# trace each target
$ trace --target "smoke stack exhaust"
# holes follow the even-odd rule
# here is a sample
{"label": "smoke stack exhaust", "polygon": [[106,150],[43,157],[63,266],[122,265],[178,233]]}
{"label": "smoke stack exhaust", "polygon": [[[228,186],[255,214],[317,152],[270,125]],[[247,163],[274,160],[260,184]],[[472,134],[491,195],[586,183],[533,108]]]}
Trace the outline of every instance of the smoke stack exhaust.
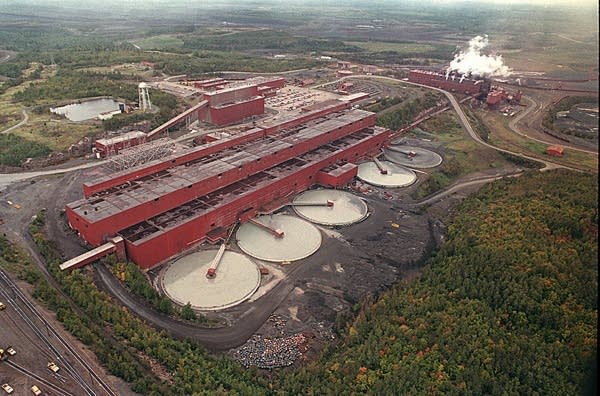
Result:
{"label": "smoke stack exhaust", "polygon": [[509,76],[512,72],[510,68],[504,64],[501,55],[496,56],[483,54],[482,51],[489,46],[489,41],[487,35],[473,37],[470,41],[467,49],[456,54],[446,72],[456,71],[464,75],[467,74],[480,77]]}

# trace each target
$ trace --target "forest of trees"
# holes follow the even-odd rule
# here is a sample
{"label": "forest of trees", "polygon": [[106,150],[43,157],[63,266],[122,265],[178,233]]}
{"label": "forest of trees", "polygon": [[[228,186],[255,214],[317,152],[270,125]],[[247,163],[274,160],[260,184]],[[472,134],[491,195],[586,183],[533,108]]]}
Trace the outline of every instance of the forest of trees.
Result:
{"label": "forest of trees", "polygon": [[266,50],[299,53],[304,53],[330,51],[341,52],[354,52],[363,51],[358,47],[346,44],[342,41],[329,39],[315,39],[304,37],[294,36],[285,32],[270,30],[257,30],[255,31],[244,31],[220,35],[207,36],[207,35],[198,36],[190,35],[182,36],[184,43],[184,48],[208,50],[230,51]]}
{"label": "forest of trees", "polygon": [[374,51],[352,52],[345,55],[344,58],[351,61],[370,64],[388,64],[392,63],[405,64],[412,64],[419,65],[428,63],[421,60],[426,59],[444,60],[452,58],[454,47],[446,45],[431,50],[410,52],[386,51]]}
{"label": "forest of trees", "polygon": [[[200,344],[186,340],[176,340],[146,324],[95,286],[91,270],[59,271],[60,251],[46,235],[44,212],[40,212],[28,230],[61,290],[54,289],[30,262],[26,255],[0,235],[0,265],[33,285],[33,296],[47,305],[70,332],[89,347],[110,372],[129,382],[134,391],[144,395],[225,394],[231,395],[432,394],[552,394],[567,395],[596,394],[598,271],[597,249],[598,227],[598,176],[562,171],[535,172],[489,184],[461,204],[447,221],[449,233],[443,246],[428,260],[420,278],[397,284],[374,300],[366,300],[342,332],[340,345],[330,345],[318,359],[299,369],[286,369],[276,373],[264,373],[252,368],[247,370],[227,357],[208,354]],[[52,101],[104,95],[137,101],[137,87],[117,74],[84,73],[77,68],[150,60],[164,73],[198,75],[224,70],[275,72],[314,66],[321,63],[308,59],[270,59],[243,53],[249,50],[344,51],[350,58],[370,63],[375,59],[398,62],[407,56],[450,58],[451,48],[439,48],[428,53],[363,52],[338,40],[317,40],[269,32],[241,33],[212,38],[193,36],[184,38],[184,54],[142,53],[125,44],[86,35],[76,35],[64,28],[0,29],[0,41],[5,48],[20,51],[16,59],[0,65],[0,73],[11,78],[1,89],[21,83],[20,74],[33,61],[60,66],[56,75],[14,94],[14,100],[27,105],[47,105]],[[134,294],[149,299],[157,310],[170,314],[176,309],[147,284],[142,273],[130,265],[123,266],[125,283]],[[378,123],[395,130],[407,124],[411,118],[440,99],[432,93],[383,114]],[[49,148],[8,135],[0,136],[0,164],[21,162],[4,148],[9,146],[31,156],[48,154]],[[154,125],[171,117],[178,104],[173,96],[157,92],[152,98],[162,111],[152,116]],[[154,374],[145,357],[150,357],[169,373],[167,381]],[[123,116],[104,124],[109,130],[136,120]],[[186,306],[178,314],[186,319],[194,320],[193,312]],[[449,164],[440,178],[455,172]]]}
{"label": "forest of trees", "polygon": [[[107,96],[136,103],[138,99],[138,89],[136,84],[129,81],[125,81],[126,77],[118,73],[97,73],[73,70],[69,68],[62,68],[53,76],[43,81],[31,84],[21,91],[16,92],[13,96],[13,100],[28,106],[34,106],[46,110],[49,104],[54,104],[68,100],[74,101],[81,98],[103,96]],[[136,113],[129,115],[123,114],[104,121],[103,126],[105,130],[114,130],[126,125],[145,120],[150,120],[153,127],[163,123],[177,114],[178,102],[175,96],[155,89],[152,93],[152,101],[160,110],[156,113]]]}
{"label": "forest of trees", "polygon": [[411,100],[407,100],[399,107],[379,115],[376,124],[393,130],[397,130],[409,124],[420,112],[433,107],[440,101],[441,97],[440,93],[427,92],[423,98],[416,98]]}
{"label": "forest of trees", "polygon": [[364,308],[349,328],[343,343],[338,349],[329,349],[320,360],[300,370],[281,377],[280,394],[490,394],[553,394],[568,395],[595,394],[596,379],[598,275],[597,261],[598,187],[596,176],[557,171],[527,174],[516,179],[507,179],[490,184],[462,203],[450,224],[447,242],[429,262],[422,276],[417,281],[401,283]]}
{"label": "forest of trees", "polygon": [[33,141],[27,140],[19,136],[12,134],[2,134],[0,137],[0,165],[5,165],[17,167],[21,165],[23,161],[30,157],[33,158],[46,156],[51,153],[51,149],[44,145]]}
{"label": "forest of trees", "polygon": [[13,96],[13,100],[28,106],[51,103],[55,103],[56,101],[75,100],[88,97],[105,96],[111,96],[115,98],[122,98],[131,101],[137,101],[138,97],[137,89],[137,85],[122,81],[124,76],[115,73],[103,74],[77,71],[67,68],[63,68],[58,70],[55,75],[43,81],[29,84],[26,88],[21,91],[16,92]]}

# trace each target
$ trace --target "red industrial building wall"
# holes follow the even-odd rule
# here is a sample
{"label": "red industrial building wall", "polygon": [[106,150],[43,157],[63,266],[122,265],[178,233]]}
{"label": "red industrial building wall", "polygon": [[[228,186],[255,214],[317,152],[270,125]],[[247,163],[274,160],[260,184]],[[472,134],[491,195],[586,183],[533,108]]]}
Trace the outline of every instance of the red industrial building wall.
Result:
{"label": "red industrial building wall", "polygon": [[235,102],[249,98],[258,95],[258,86],[242,86],[238,88],[231,88],[209,93],[205,93],[204,97],[209,103],[211,107],[218,106],[222,104]]}
{"label": "red industrial building wall", "polygon": [[112,144],[104,145],[101,140],[95,140],[95,146],[96,150],[100,155],[101,158],[105,158],[110,154],[118,154],[118,152],[125,148],[133,147],[146,142],[146,136],[137,136],[130,139],[124,140],[119,141]]}
{"label": "red industrial building wall", "polygon": [[215,107],[210,107],[208,121],[215,125],[220,126],[231,124],[237,122],[254,115],[260,115],[264,113],[264,97],[258,96],[245,101],[242,101],[223,106]]}
{"label": "red industrial building wall", "polygon": [[481,90],[481,81],[474,81],[470,79],[465,79],[460,83],[460,77],[455,77],[454,81],[450,76],[446,80],[446,76],[436,73],[414,70],[409,72],[409,81],[442,89],[447,90],[474,95],[479,93]]}
{"label": "red industrial building wall", "polygon": [[[180,165],[217,152],[230,147],[263,137],[266,134],[272,134],[280,130],[293,127],[328,114],[350,108],[350,103],[339,101],[329,103],[324,107],[300,115],[274,121],[261,122],[256,125],[263,129],[255,128],[215,142],[197,147],[184,153],[170,156],[146,164],[144,168],[138,168],[131,170],[125,170],[95,181],[85,182],[83,186],[84,196],[88,197],[94,194],[169,168]],[[198,112],[208,112],[208,106],[200,106]],[[198,115],[198,119],[206,119],[206,115],[202,116]]]}
{"label": "red industrial building wall", "polygon": [[[276,121],[268,121],[257,124],[261,129],[255,128],[228,138],[197,147],[180,155],[169,156],[164,159],[151,162],[141,169],[126,170],[92,182],[85,182],[83,185],[84,196],[88,197],[94,194],[163,170],[218,152],[225,148],[230,147],[260,138],[266,134],[272,134],[282,129],[291,128],[331,113],[350,108],[350,103],[347,102],[337,101],[337,103],[331,103],[321,109],[317,109],[304,114],[287,118]],[[208,106],[202,106],[197,112],[208,112]],[[198,119],[206,119],[206,115],[202,116],[198,115]]]}
{"label": "red industrial building wall", "polygon": [[192,85],[196,88],[205,89],[214,87],[220,85],[228,83],[225,79],[221,78],[215,78],[206,80],[198,81],[194,81]]}
{"label": "red industrial building wall", "polygon": [[266,121],[257,123],[257,126],[263,128],[268,136],[269,135],[283,129],[292,128],[307,122],[329,114],[351,108],[350,102],[336,101],[336,103],[332,103],[323,108],[314,110],[303,114],[277,120],[278,121]]}
{"label": "red industrial building wall", "polygon": [[317,182],[319,185],[337,188],[341,187],[349,183],[353,178],[357,176],[358,169],[357,165],[350,163],[349,163],[337,168],[330,172],[320,171],[317,176]]}
{"label": "red industrial building wall", "polygon": [[489,92],[487,97],[486,102],[488,105],[493,106],[499,103],[507,98],[507,95],[505,91],[498,90],[494,90],[494,91]]}
{"label": "red industrial building wall", "polygon": [[272,78],[267,78],[260,82],[258,86],[265,86],[271,88],[275,88],[280,89],[284,87],[285,85],[285,78],[281,77],[270,77]]}

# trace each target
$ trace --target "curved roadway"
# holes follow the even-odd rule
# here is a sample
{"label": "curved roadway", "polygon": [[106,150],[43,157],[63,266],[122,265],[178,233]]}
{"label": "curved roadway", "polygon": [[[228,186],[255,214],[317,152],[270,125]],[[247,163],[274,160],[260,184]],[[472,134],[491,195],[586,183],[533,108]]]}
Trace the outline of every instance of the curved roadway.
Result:
{"label": "curved roadway", "polygon": [[553,162],[519,153],[496,147],[486,142],[475,132],[455,97],[450,92],[437,88],[412,82],[389,77],[382,76],[356,75],[358,76],[345,77],[336,81],[343,80],[349,78],[357,77],[362,78],[381,79],[404,83],[421,87],[437,91],[442,93],[447,97],[458,116],[461,123],[471,138],[482,145],[497,151],[521,157],[533,161],[542,163],[546,166],[541,170],[547,170],[559,168],[565,168],[573,170],[578,170],[576,169],[567,167]]}
{"label": "curved roadway", "polygon": [[[304,273],[305,266],[300,265],[293,268],[288,275],[269,291],[268,295],[256,302],[230,326],[217,328],[207,328],[184,322],[178,320],[160,313],[130,293],[105,265],[96,263],[95,268],[100,278],[107,290],[125,306],[141,318],[155,327],[166,331],[175,337],[191,339],[200,342],[208,349],[214,351],[222,351],[237,347],[242,344],[254,334],[285,299],[294,288],[295,281]],[[430,204],[442,199],[464,188],[494,181],[502,178],[519,176],[521,172],[504,175],[497,175],[469,180],[457,184],[426,199],[411,206],[421,206]]]}
{"label": "curved roadway", "polygon": [[29,118],[29,116],[26,110],[24,109],[22,109],[22,114],[23,118],[19,123],[0,132],[0,134],[5,134],[10,132],[24,125],[28,122]]}
{"label": "curved roadway", "polygon": [[[95,267],[101,280],[113,296],[117,298],[125,306],[137,315],[155,327],[165,330],[175,337],[191,339],[200,342],[207,348],[214,351],[227,350],[241,345],[255,333],[294,288],[294,281],[297,276],[296,272],[290,273],[288,277],[277,284],[269,293],[268,297],[263,301],[254,303],[251,308],[242,314],[236,323],[228,327],[212,328],[207,328],[183,322],[162,314],[153,309],[133,296],[115,277],[106,266],[97,263]],[[296,269],[303,268],[299,265]]]}
{"label": "curved roadway", "polygon": [[[521,136],[534,141],[548,145],[550,145],[553,143],[536,138],[530,136],[520,130],[517,124],[524,118],[532,112],[539,104],[532,98],[525,96],[522,97],[531,102],[531,105],[528,107],[509,122],[509,127],[512,131]],[[585,153],[598,155],[598,151],[589,150],[580,148],[567,144],[561,143],[561,145],[567,147],[572,150],[583,152]]]}

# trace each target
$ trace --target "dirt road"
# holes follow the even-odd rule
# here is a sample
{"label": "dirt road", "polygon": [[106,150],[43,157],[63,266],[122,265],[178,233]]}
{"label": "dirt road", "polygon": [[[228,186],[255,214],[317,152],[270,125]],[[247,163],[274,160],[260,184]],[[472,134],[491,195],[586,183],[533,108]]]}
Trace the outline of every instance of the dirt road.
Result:
{"label": "dirt road", "polygon": [[[556,142],[560,140],[551,138],[547,139],[541,139],[531,136],[526,133],[522,131],[518,125],[521,121],[535,110],[537,112],[542,110],[542,103],[538,103],[531,97],[524,96],[522,97],[531,104],[528,107],[509,122],[509,128],[515,133],[528,139],[548,145],[556,144]],[[598,150],[590,150],[577,147],[563,141],[560,141],[560,145],[573,150],[582,152],[590,154],[598,155]]]}
{"label": "dirt road", "polygon": [[67,167],[61,167],[54,169],[50,170],[34,171],[23,172],[4,174],[0,174],[0,192],[7,186],[13,183],[38,177],[51,175],[62,174],[78,170],[91,168],[102,165],[105,161],[93,161],[79,165]]}
{"label": "dirt road", "polygon": [[0,134],[5,134],[9,133],[14,130],[24,125],[28,122],[29,118],[29,116],[26,110],[24,109],[22,109],[22,114],[23,118],[19,123],[0,132]]}

